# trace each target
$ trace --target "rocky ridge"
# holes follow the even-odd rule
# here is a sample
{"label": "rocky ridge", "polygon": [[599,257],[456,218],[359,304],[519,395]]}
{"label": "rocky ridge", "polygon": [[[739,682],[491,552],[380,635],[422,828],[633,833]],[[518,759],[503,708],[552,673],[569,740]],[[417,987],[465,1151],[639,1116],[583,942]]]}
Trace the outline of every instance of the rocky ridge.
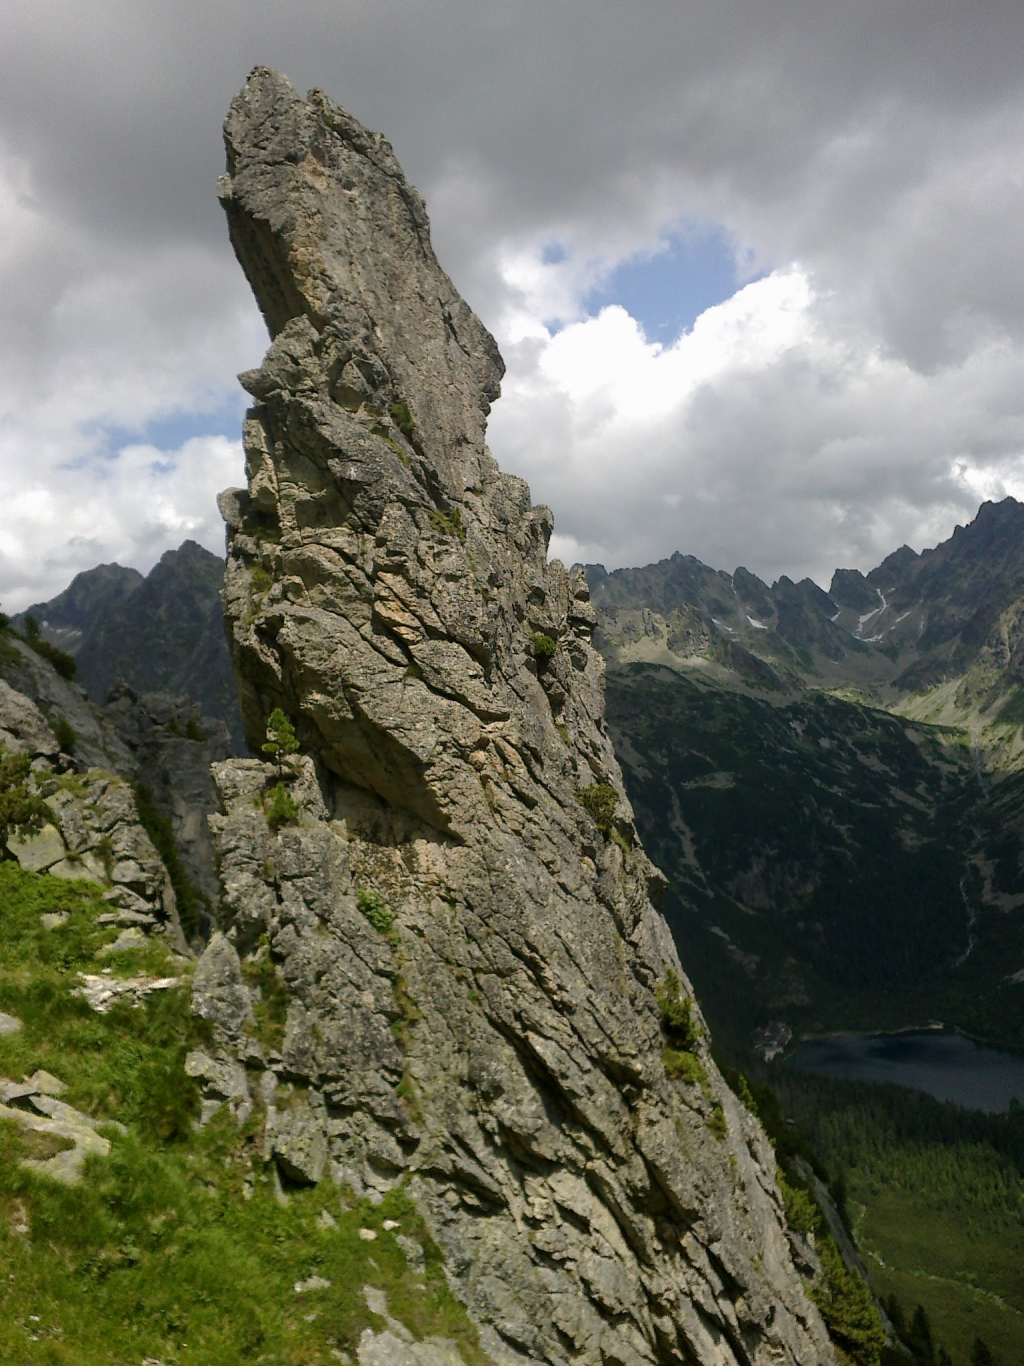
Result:
{"label": "rocky ridge", "polygon": [[[434,260],[424,206],[386,144],[316,90],[303,101],[281,75],[259,67],[232,105],[225,128],[229,169],[220,186],[234,244],[274,339],[262,367],[241,377],[256,401],[244,424],[248,487],[221,497],[230,536],[225,605],[248,742],[259,746],[274,706],[292,717],[304,755],[279,773],[259,760],[229,760],[214,767],[224,813],[211,821],[221,866],[225,934],[216,936],[196,970],[195,1008],[212,1022],[216,1056],[191,1062],[212,1101],[249,1105],[253,1068],[268,1117],[266,1141],[287,1178],[314,1181],[324,1170],[359,1193],[379,1194],[404,1180],[444,1252],[452,1283],[481,1326],[481,1343],[497,1361],[818,1363],[835,1356],[794,1263],[766,1136],[718,1075],[665,923],[652,904],[665,885],[641,849],[604,720],[603,663],[592,642],[595,618],[584,573],[547,560],[551,513],[531,505],[526,485],[498,470],[483,437],[503,368],[493,342]],[[685,1058],[669,1073],[659,987],[669,1014],[693,1013]],[[290,1003],[280,1037],[252,1029],[273,982],[286,984]],[[293,814],[268,822],[272,789],[283,775]]]}
{"label": "rocky ridge", "polygon": [[38,603],[12,618],[12,624],[21,631],[29,615],[36,617],[43,638],[74,657],[77,667],[76,678],[94,702],[103,706],[114,683],[125,682],[137,693],[187,694],[197,701],[202,711],[227,725],[236,753],[244,750],[229,656],[225,646],[220,596],[224,561],[189,539],[176,549],[167,551],[146,576],[113,563],[79,573],[66,590],[47,602]]}
{"label": "rocky ridge", "polygon": [[973,520],[945,541],[918,554],[905,545],[865,575],[856,570],[836,569],[827,592],[808,578],[796,584],[784,576],[770,586],[741,566],[731,576],[680,554],[647,567],[607,572],[602,565],[587,566],[588,578],[599,615],[598,643],[610,662],[663,664],[784,701],[807,688],[846,690],[897,713],[986,732],[981,740],[992,763],[1017,767],[1024,752],[1022,744],[1007,746],[992,727],[1024,681],[1024,506],[1010,496],[999,503],[984,502]]}

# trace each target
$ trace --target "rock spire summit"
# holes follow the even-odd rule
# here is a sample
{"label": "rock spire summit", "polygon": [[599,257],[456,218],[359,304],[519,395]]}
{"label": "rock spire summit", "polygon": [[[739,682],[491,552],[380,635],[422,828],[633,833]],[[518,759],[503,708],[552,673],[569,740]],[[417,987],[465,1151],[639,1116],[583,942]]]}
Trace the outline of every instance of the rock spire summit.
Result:
{"label": "rock spire summit", "polygon": [[603,663],[590,642],[595,619],[584,574],[547,560],[551,512],[532,505],[525,483],[501,472],[485,446],[485,421],[503,370],[496,346],[434,259],[423,200],[405,180],[388,144],[316,90],[303,100],[282,75],[258,67],[232,104],[225,127],[229,170],[220,183],[232,240],[273,336],[263,366],[240,377],[255,401],[244,424],[248,487],[221,496],[230,541],[224,605],[249,742],[258,747],[275,706],[292,718],[304,754],[290,786],[298,818],[269,823],[258,808],[268,767],[253,759],[215,766],[226,813],[216,823],[226,913],[213,981],[241,981],[230,959],[269,950],[291,996],[283,1042],[266,1060],[265,1095],[283,1078],[304,1088],[302,1103],[267,1117],[267,1143],[292,1178],[316,1180],[325,1172],[367,1194],[404,1181],[443,1251],[452,1284],[481,1328],[481,1344],[496,1362],[816,1366],[836,1359],[794,1263],[794,1247],[808,1268],[815,1255],[786,1232],[767,1138],[719,1076],[666,925],[652,903],[664,883],[641,849],[604,721]]}

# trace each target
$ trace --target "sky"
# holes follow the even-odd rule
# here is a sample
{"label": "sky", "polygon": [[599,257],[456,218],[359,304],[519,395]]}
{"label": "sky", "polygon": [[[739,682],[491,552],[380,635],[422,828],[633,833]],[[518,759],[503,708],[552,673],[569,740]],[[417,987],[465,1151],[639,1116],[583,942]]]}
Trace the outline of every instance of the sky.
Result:
{"label": "sky", "polygon": [[828,581],[834,566],[870,568],[903,542],[920,549],[945,537],[986,499],[1024,493],[1024,5],[940,0],[436,0],[103,0],[0,0],[0,605],[10,612],[58,593],[78,571],[112,559],[144,570],[188,536],[223,554],[216,491],[242,481],[239,371],[259,363],[268,338],[231,251],[215,192],[226,106],[255,63],[281,68],[299,89],[319,86],[391,141],[408,176],[425,194],[440,262],[499,341],[508,370],[488,428],[492,451],[555,511],[553,554],[612,567],[647,563],[680,550],[721,568]]}

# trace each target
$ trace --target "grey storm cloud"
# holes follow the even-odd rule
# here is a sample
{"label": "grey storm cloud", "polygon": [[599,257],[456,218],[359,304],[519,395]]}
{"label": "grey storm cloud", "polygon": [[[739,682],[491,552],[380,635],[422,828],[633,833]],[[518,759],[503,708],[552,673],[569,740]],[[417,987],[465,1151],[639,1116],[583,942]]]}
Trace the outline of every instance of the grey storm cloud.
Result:
{"label": "grey storm cloud", "polygon": [[[230,249],[213,190],[222,162],[219,127],[230,98],[257,62],[280,67],[302,89],[318,84],[388,138],[429,204],[439,256],[507,352],[510,374],[492,426],[496,455],[531,479],[535,495],[553,503],[562,549],[624,564],[684,549],[727,568],[826,575],[835,562],[871,564],[898,541],[942,536],[986,494],[1019,489],[1024,432],[1024,271],[1017,239],[1024,208],[1024,9],[1016,4],[935,5],[934,0],[779,0],[769,5],[601,0],[507,4],[435,0],[314,0],[288,7],[251,0],[6,3],[0,52],[0,491],[10,512],[0,535],[0,595],[11,606],[60,588],[70,573],[104,557],[145,565],[188,533],[216,546],[215,482],[238,479],[238,446],[220,430],[203,438],[201,416],[233,402],[234,373],[257,360],[264,336]],[[799,269],[810,293],[788,344],[746,355],[740,335],[728,356],[673,404],[588,420],[586,386],[544,325],[553,317],[586,328],[581,302],[594,278],[688,220],[718,225],[738,247],[751,274]],[[173,413],[198,415],[195,440],[171,452],[140,450],[148,423]],[[568,261],[536,287],[524,285],[523,266],[556,240]],[[672,369],[636,357],[637,381]],[[596,365],[619,374],[619,357],[609,351]],[[611,328],[585,335],[616,342]]]}

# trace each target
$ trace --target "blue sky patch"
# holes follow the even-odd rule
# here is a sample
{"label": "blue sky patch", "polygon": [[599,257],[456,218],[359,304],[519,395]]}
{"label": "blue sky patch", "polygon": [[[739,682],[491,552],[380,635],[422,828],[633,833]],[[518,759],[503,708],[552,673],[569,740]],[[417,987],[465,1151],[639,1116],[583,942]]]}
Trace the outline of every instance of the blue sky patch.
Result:
{"label": "blue sky patch", "polygon": [[240,439],[242,421],[246,407],[251,400],[240,391],[237,397],[233,395],[219,406],[203,411],[178,411],[134,429],[113,427],[107,428],[104,434],[106,445],[111,454],[126,446],[144,444],[152,445],[161,451],[175,451],[191,438],[203,436],[224,436],[231,440]]}
{"label": "blue sky patch", "polygon": [[739,287],[733,245],[724,233],[715,231],[698,236],[674,235],[660,253],[626,261],[615,269],[601,286],[592,290],[585,300],[585,308],[591,316],[610,304],[620,304],[641,324],[648,340],[668,345],[691,328],[697,317],[708,308],[729,299]]}

